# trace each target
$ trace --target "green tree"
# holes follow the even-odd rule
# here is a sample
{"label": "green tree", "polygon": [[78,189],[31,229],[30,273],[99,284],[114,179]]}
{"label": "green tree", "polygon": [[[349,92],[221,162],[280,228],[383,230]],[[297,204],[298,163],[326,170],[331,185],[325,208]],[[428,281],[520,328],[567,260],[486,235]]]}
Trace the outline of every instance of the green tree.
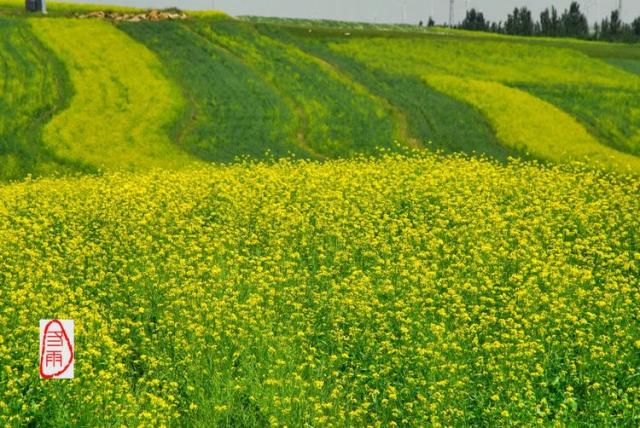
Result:
{"label": "green tree", "polygon": [[557,10],[553,5],[550,11],[548,8],[543,11],[540,16],[540,35],[547,36],[556,37],[560,35],[560,21]]}
{"label": "green tree", "polygon": [[631,25],[633,34],[636,36],[640,37],[640,16],[633,21]]}
{"label": "green tree", "polygon": [[491,23],[490,27],[490,31],[494,33],[504,33],[504,29],[501,21],[498,22],[497,23],[495,22]]}
{"label": "green tree", "polygon": [[631,28],[623,24],[620,18],[618,9],[611,12],[610,17],[602,20],[601,25],[601,29],[599,39],[604,40],[620,40],[624,39],[631,40]]}
{"label": "green tree", "polygon": [[597,38],[601,40],[606,40],[610,38],[610,22],[609,18],[605,18],[601,21],[599,34],[597,34]]}
{"label": "green tree", "polygon": [[526,6],[521,8],[515,8],[512,14],[509,14],[505,26],[506,32],[507,34],[528,36],[533,35],[534,27],[531,11]]}
{"label": "green tree", "polygon": [[569,9],[564,12],[560,20],[562,28],[562,35],[570,37],[586,38],[589,34],[589,28],[586,16],[581,12],[579,3],[575,1],[570,4]]}
{"label": "green tree", "polygon": [[615,10],[611,12],[611,14],[609,26],[609,30],[610,36],[615,38],[615,37],[620,35],[622,32],[623,27],[622,22],[619,15],[619,10]]}
{"label": "green tree", "polygon": [[474,8],[467,11],[466,16],[461,25],[461,28],[464,29],[476,31],[485,31],[489,29],[488,23],[486,21],[482,12],[478,11]]}

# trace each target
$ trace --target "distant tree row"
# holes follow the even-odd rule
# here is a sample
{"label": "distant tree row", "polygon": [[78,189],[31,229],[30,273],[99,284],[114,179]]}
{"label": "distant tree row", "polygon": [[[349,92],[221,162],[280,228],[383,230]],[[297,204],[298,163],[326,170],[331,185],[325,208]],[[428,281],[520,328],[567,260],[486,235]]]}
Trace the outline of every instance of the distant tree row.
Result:
{"label": "distant tree row", "polygon": [[561,15],[555,7],[545,9],[540,15],[539,20],[534,20],[532,13],[527,7],[516,8],[508,16],[505,22],[491,22],[486,20],[483,13],[475,9],[471,9],[467,11],[465,18],[457,28],[475,31],[482,31],[513,35],[559,37],[571,37],[596,40],[636,42],[640,41],[640,16],[630,24],[623,23],[617,9],[611,12],[610,16],[590,28],[586,15],[580,10],[580,6],[577,2],[573,2]]}

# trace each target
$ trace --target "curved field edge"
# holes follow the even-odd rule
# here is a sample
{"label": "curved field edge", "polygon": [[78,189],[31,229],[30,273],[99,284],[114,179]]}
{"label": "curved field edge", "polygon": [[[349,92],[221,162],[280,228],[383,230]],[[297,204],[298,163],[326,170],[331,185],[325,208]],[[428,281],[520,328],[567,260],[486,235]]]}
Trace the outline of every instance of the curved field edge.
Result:
{"label": "curved field edge", "polygon": [[189,164],[194,160],[174,144],[169,137],[172,127],[179,118],[184,104],[178,87],[164,76],[161,64],[150,51],[108,23],[99,21],[57,18],[53,19],[29,19],[32,30],[65,63],[75,92],[68,108],[53,118],[44,130],[44,143],[58,156],[78,162],[82,162],[101,169],[120,169],[135,170],[156,167],[175,168]]}
{"label": "curved field edge", "polygon": [[[351,56],[369,67],[389,73],[410,75],[422,78],[427,84],[448,95],[469,103],[481,111],[491,123],[502,144],[515,150],[524,151],[539,159],[558,161],[593,159],[595,164],[624,172],[639,170],[640,159],[636,157],[599,143],[578,120],[560,108],[517,88],[537,85],[578,86],[585,89],[594,86],[623,94],[631,90],[636,91],[640,82],[636,76],[578,52],[555,48],[544,52],[538,46],[526,46],[516,55],[511,55],[504,43],[488,41],[463,42],[452,40],[359,38],[355,37],[327,43],[330,49],[339,54]],[[627,129],[618,130],[605,119],[597,122],[599,135],[608,132],[618,135],[624,132],[634,132],[635,125],[630,121],[624,125]],[[588,99],[584,98],[573,109],[583,116],[589,113]],[[604,107],[606,117],[613,118],[619,109],[613,102]],[[621,143],[619,139],[607,143],[613,145],[636,144],[632,141]],[[394,49],[398,54],[391,60],[384,53]],[[558,105],[566,105],[563,98]]]}
{"label": "curved field edge", "polygon": [[[506,166],[454,156],[368,160],[231,165],[189,171],[107,175],[103,177],[29,182],[0,188],[0,305],[0,338],[13,345],[0,355],[0,422],[22,425],[184,424],[210,426],[282,424],[331,424],[343,426],[389,425],[459,425],[634,424],[640,402],[640,352],[639,235],[640,180],[579,169],[541,168],[520,162]],[[37,372],[37,341],[32,340],[34,325],[51,315],[75,319],[78,355],[74,382],[41,382]]]}
{"label": "curved field edge", "polygon": [[239,156],[263,157],[267,151],[274,157],[284,157],[291,153],[304,156],[309,154],[296,145],[296,129],[288,124],[294,121],[294,114],[278,92],[262,79],[258,73],[238,59],[192,31],[189,25],[168,22],[154,23],[123,23],[117,27],[156,53],[173,79],[180,84],[188,104],[184,120],[176,134],[177,143],[185,147],[193,154],[204,159],[221,162],[232,161]]}
{"label": "curved field edge", "polygon": [[42,143],[42,129],[53,116],[67,105],[72,95],[72,89],[63,65],[50,50],[37,40],[24,21],[4,18],[0,17],[0,125],[0,182],[21,179],[30,174],[35,177],[88,170],[83,166],[57,156]]}
{"label": "curved field edge", "polygon": [[383,104],[365,89],[346,78],[316,58],[307,54],[293,45],[283,43],[262,35],[249,25],[232,21],[218,21],[213,23],[202,21],[188,23],[191,29],[205,39],[239,59],[247,66],[251,68],[280,93],[295,114],[298,145],[306,150],[326,158],[350,156],[375,153],[379,148],[396,149],[393,139],[394,125]]}
{"label": "curved field edge", "polygon": [[588,129],[591,134],[598,138],[599,142],[620,151],[636,156],[640,156],[640,103],[640,90],[635,90],[624,88],[589,87],[572,85],[522,85],[515,87],[526,91],[560,108],[571,115]]}
{"label": "curved field edge", "polygon": [[387,72],[370,67],[347,55],[342,55],[330,49],[325,45],[331,40],[322,36],[317,37],[306,29],[281,28],[267,25],[258,25],[257,29],[264,34],[287,43],[295,44],[308,53],[316,56],[331,64],[354,81],[364,86],[370,91],[386,101],[393,114],[394,122],[399,129],[399,138],[412,140],[423,146],[433,150],[441,150],[446,153],[460,152],[475,155],[485,155],[505,162],[509,157],[525,156],[524,154],[510,149],[499,142],[486,118],[470,105],[436,90],[417,78],[406,74]]}
{"label": "curved field edge", "polygon": [[575,118],[551,104],[520,90],[508,87],[499,83],[443,76],[430,76],[424,80],[444,92],[469,102],[485,114],[492,124],[499,139],[505,144],[517,150],[528,153],[545,160],[562,162],[581,161],[616,171],[640,173],[640,158],[611,148],[598,142]]}

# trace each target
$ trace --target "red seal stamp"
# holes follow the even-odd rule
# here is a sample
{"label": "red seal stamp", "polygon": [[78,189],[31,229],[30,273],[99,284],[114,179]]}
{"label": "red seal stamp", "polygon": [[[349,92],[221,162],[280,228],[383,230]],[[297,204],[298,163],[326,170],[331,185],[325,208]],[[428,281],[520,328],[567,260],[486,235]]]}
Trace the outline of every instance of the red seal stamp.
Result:
{"label": "red seal stamp", "polygon": [[74,320],[40,320],[40,352],[39,371],[41,379],[70,379],[74,377]]}

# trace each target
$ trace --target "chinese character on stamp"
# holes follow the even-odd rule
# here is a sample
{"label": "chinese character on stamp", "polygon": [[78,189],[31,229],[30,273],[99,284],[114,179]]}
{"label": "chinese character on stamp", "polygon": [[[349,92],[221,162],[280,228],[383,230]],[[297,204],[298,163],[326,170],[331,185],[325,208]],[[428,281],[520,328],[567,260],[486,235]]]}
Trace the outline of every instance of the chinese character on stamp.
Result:
{"label": "chinese character on stamp", "polygon": [[39,370],[41,379],[70,379],[74,377],[74,320],[40,320],[40,355]]}

